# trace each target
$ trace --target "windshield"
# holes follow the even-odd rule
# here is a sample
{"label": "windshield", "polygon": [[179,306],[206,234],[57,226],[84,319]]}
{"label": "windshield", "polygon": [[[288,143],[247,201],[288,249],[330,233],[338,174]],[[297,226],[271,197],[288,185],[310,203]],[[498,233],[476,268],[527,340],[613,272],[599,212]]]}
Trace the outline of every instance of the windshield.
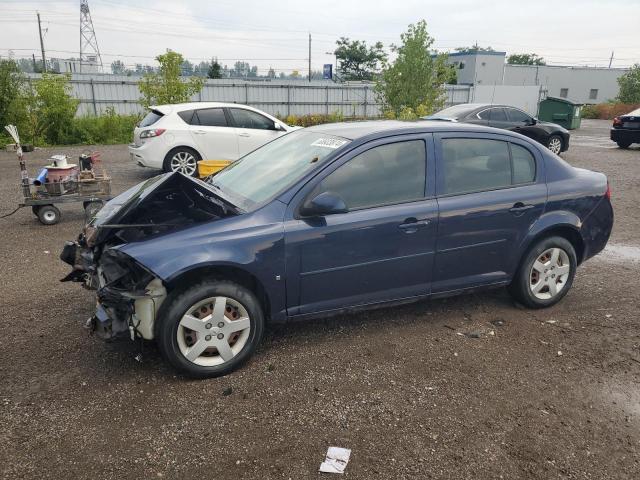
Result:
{"label": "windshield", "polygon": [[322,164],[323,160],[336,150],[351,141],[344,138],[306,130],[297,130],[279,138],[250,153],[207,180],[244,211],[250,210],[270,199],[287,187],[293,184],[311,170]]}

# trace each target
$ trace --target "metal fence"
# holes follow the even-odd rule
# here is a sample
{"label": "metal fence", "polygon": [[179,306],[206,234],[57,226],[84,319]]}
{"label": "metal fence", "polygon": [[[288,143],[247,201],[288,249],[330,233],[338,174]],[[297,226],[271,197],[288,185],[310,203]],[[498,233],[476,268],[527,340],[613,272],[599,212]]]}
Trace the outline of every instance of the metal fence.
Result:
{"label": "metal fence", "polygon": [[[246,104],[278,116],[341,113],[346,117],[377,117],[381,115],[381,106],[376,97],[373,84],[360,82],[336,84],[330,81],[272,80],[208,79],[200,92],[192,97],[191,101],[213,101]],[[101,115],[111,106],[119,114],[141,113],[143,109],[139,102],[141,95],[138,86],[141,77],[97,74],[74,74],[71,79],[72,95],[80,101],[78,115]],[[518,87],[501,85],[491,86],[446,85],[446,106],[471,102],[509,103],[535,114],[540,96],[539,87],[523,86]],[[36,79],[41,75],[29,74],[29,78]]]}

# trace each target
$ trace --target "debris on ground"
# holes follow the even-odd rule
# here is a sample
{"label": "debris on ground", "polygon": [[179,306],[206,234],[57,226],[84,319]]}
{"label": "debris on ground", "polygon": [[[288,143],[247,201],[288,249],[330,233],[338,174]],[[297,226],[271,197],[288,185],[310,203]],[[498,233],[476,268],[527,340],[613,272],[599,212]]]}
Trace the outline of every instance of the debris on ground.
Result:
{"label": "debris on ground", "polygon": [[232,387],[227,387],[229,388],[224,389],[222,393],[223,396],[227,396],[231,395],[233,390]]}
{"label": "debris on ground", "polygon": [[329,447],[325,459],[321,464],[319,470],[320,472],[329,473],[337,473],[342,474],[345,470],[352,450],[338,447]]}
{"label": "debris on ground", "polygon": [[563,355],[562,351],[559,350],[557,353],[558,356],[562,356]]}

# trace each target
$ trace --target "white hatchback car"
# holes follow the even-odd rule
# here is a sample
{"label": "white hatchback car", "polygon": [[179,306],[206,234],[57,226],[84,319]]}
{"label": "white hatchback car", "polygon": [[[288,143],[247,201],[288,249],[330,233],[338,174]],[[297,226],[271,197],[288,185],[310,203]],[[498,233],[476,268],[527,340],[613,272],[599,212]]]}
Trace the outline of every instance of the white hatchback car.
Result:
{"label": "white hatchback car", "polygon": [[140,165],[147,167],[162,169],[166,172],[175,171],[194,177],[197,173],[197,162],[202,159],[210,160],[233,161],[281,135],[298,128],[289,126],[272,116],[259,110],[245,105],[211,102],[195,102],[169,105],[151,106],[149,112],[134,130],[134,142],[129,146],[130,157]]}

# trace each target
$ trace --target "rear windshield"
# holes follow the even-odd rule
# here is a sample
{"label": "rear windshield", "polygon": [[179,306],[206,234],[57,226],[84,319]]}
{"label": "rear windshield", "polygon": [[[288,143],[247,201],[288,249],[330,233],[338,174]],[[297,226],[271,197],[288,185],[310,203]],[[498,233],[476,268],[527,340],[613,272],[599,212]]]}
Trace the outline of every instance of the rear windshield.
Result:
{"label": "rear windshield", "polygon": [[162,113],[156,110],[150,110],[140,123],[138,127],[147,127],[157,122],[163,115]]}

